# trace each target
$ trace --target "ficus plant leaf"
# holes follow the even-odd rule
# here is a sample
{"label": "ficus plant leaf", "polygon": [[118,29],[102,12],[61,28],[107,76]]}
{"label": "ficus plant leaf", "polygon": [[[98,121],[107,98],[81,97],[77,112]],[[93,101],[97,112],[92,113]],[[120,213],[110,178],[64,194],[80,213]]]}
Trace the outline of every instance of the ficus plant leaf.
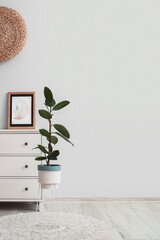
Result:
{"label": "ficus plant leaf", "polygon": [[56,103],[54,99],[53,98],[52,102],[49,102],[46,98],[45,103],[46,105],[50,107],[53,107]]}
{"label": "ficus plant leaf", "polygon": [[70,137],[70,135],[67,129],[62,125],[58,124],[57,124],[52,125],[54,126],[56,130],[62,134],[64,136],[69,139]]}
{"label": "ficus plant leaf", "polygon": [[57,157],[53,155],[49,155],[48,158],[50,160],[57,160]]}
{"label": "ficus plant leaf", "polygon": [[61,137],[68,142],[73,146],[75,145],[71,142],[65,137],[61,134],[57,132],[54,133]]}
{"label": "ficus plant leaf", "polygon": [[46,160],[46,157],[40,156],[41,157],[36,157],[35,160],[38,161]]}
{"label": "ficus plant leaf", "polygon": [[47,137],[47,140],[50,142],[51,141],[51,143],[56,144],[58,142],[58,138],[55,136],[51,136],[51,140],[49,137]]}
{"label": "ficus plant leaf", "polygon": [[47,102],[52,103],[53,99],[53,95],[51,91],[48,87],[45,87],[44,90],[44,95],[47,101]]}
{"label": "ficus plant leaf", "polygon": [[39,109],[39,115],[44,118],[50,120],[52,117],[51,113],[45,110],[41,109],[40,111]]}
{"label": "ficus plant leaf", "polygon": [[50,134],[47,130],[43,129],[39,129],[40,134],[46,137],[49,137],[50,135]]}
{"label": "ficus plant leaf", "polygon": [[52,160],[57,160],[57,156],[60,154],[59,150],[56,150],[52,152],[51,155],[48,155],[48,158]]}
{"label": "ficus plant leaf", "polygon": [[36,149],[40,149],[38,147],[34,147],[33,149],[32,147],[32,150]]}
{"label": "ficus plant leaf", "polygon": [[56,157],[59,156],[60,153],[59,150],[54,150],[51,155],[56,156]]}
{"label": "ficus plant leaf", "polygon": [[[51,151],[52,153],[53,150],[52,145],[50,143]],[[48,150],[49,148],[49,143],[48,145]]]}
{"label": "ficus plant leaf", "polygon": [[61,109],[68,105],[70,102],[66,100],[64,101],[62,101],[57,104],[53,107],[53,110],[56,111]]}
{"label": "ficus plant leaf", "polygon": [[44,146],[40,145],[38,145],[38,148],[44,153],[48,153],[48,152]]}

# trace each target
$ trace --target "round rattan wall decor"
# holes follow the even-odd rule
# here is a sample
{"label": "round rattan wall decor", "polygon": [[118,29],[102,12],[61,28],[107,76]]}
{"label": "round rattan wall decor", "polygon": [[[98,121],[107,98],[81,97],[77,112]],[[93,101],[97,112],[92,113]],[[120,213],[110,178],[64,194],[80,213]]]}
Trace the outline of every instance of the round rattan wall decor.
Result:
{"label": "round rattan wall decor", "polygon": [[23,18],[18,12],[10,8],[6,7],[1,7],[0,5],[0,62],[4,62],[9,60],[13,58],[20,53],[20,52],[23,48],[26,42],[27,38],[27,27]]}

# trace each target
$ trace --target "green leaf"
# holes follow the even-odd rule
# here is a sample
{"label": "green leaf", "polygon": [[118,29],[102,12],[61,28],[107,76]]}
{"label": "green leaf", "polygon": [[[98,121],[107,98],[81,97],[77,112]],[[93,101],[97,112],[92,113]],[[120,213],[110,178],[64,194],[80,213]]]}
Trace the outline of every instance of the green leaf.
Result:
{"label": "green leaf", "polygon": [[47,130],[43,129],[40,129],[39,131],[41,135],[46,136],[44,137],[49,137],[50,135],[50,134]]}
{"label": "green leaf", "polygon": [[33,147],[35,148],[31,148],[33,149],[31,150],[38,149],[38,147]]}
{"label": "green leaf", "polygon": [[40,161],[45,160],[47,158],[45,157],[39,156],[41,157],[36,157],[35,160]]}
{"label": "green leaf", "polygon": [[74,146],[75,145],[71,142],[65,137],[61,134],[57,132],[54,133],[61,137],[68,142]]}
{"label": "green leaf", "polygon": [[56,124],[52,125],[56,128],[55,129],[67,138],[69,139],[70,137],[70,135],[67,129],[62,125],[58,124]]}
{"label": "green leaf", "polygon": [[51,119],[52,117],[52,116],[48,111],[44,110],[40,109],[42,110],[39,110],[39,115],[44,118],[47,119]]}
{"label": "green leaf", "polygon": [[[51,153],[53,151],[52,144],[51,146]],[[49,148],[49,143],[48,145],[48,150]]]}
{"label": "green leaf", "polygon": [[45,101],[45,105],[50,106],[48,107],[53,107],[56,103],[57,102],[53,99],[51,103],[46,99]]}
{"label": "green leaf", "polygon": [[69,104],[70,102],[66,100],[61,102],[60,102],[54,106],[53,110],[55,110],[53,111],[59,110],[63,108]]}
{"label": "green leaf", "polygon": [[48,159],[51,160],[57,160],[57,157],[53,155],[48,155]]}
{"label": "green leaf", "polygon": [[[51,136],[51,142],[54,144],[56,144],[58,142],[58,138],[54,136]],[[48,137],[47,136],[47,140],[50,141],[50,138]]]}
{"label": "green leaf", "polygon": [[60,154],[59,151],[60,150],[56,150],[54,151],[53,151],[51,155],[48,155],[48,159],[55,160],[57,160],[57,156]]}
{"label": "green leaf", "polygon": [[52,103],[53,99],[53,95],[51,91],[48,87],[45,87],[44,90],[44,95],[46,99],[49,103]]}
{"label": "green leaf", "polygon": [[57,157],[60,153],[59,150],[56,150],[52,152],[52,156],[53,155]]}
{"label": "green leaf", "polygon": [[40,145],[38,145],[38,148],[44,153],[48,153],[44,146]]}

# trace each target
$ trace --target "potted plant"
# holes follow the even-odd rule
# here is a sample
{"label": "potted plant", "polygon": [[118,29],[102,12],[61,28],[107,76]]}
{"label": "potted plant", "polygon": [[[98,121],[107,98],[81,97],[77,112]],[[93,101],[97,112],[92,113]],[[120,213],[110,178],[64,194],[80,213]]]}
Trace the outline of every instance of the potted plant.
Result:
{"label": "potted plant", "polygon": [[44,129],[39,129],[40,134],[44,137],[45,137],[47,143],[47,147],[39,144],[36,148],[40,149],[41,153],[42,151],[42,156],[36,157],[35,160],[38,161],[47,161],[45,162],[47,163],[38,165],[38,180],[40,184],[41,182],[41,187],[45,189],[49,189],[53,187],[53,185],[61,182],[61,165],[57,164],[53,164],[52,161],[57,160],[58,157],[60,153],[59,150],[54,150],[54,145],[56,145],[58,141],[58,137],[62,138],[69,143],[73,145],[74,144],[69,141],[70,135],[68,131],[63,125],[59,124],[53,124],[52,120],[53,118],[53,113],[63,108],[69,104],[70,102],[66,100],[60,102],[56,104],[56,102],[53,97],[52,91],[47,87],[45,87],[44,90],[45,103],[43,104],[45,105],[47,110],[41,109],[39,111],[39,115],[43,118],[47,120],[49,125],[49,129],[48,130]]}

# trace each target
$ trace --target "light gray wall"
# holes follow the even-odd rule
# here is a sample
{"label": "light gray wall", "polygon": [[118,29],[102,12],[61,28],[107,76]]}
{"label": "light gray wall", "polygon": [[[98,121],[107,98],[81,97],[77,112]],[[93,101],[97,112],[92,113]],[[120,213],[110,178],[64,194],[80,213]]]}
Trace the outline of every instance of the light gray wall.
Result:
{"label": "light gray wall", "polygon": [[[61,185],[60,195],[65,197],[94,196],[116,197],[145,196],[160,196],[160,108],[160,0],[52,0],[0,0],[1,5],[8,6],[20,12],[26,21],[28,28],[28,41],[23,51],[13,60],[0,64],[0,128],[7,128],[7,91],[36,91],[37,103],[37,109],[43,106],[43,87],[47,86],[51,88],[57,101],[68,99],[72,102],[69,107],[57,114],[55,121],[62,123],[70,129],[72,139],[75,144],[74,148],[60,140],[61,155],[60,160],[63,166],[63,181]],[[45,126],[45,121],[37,117],[36,124],[37,128]]]}

